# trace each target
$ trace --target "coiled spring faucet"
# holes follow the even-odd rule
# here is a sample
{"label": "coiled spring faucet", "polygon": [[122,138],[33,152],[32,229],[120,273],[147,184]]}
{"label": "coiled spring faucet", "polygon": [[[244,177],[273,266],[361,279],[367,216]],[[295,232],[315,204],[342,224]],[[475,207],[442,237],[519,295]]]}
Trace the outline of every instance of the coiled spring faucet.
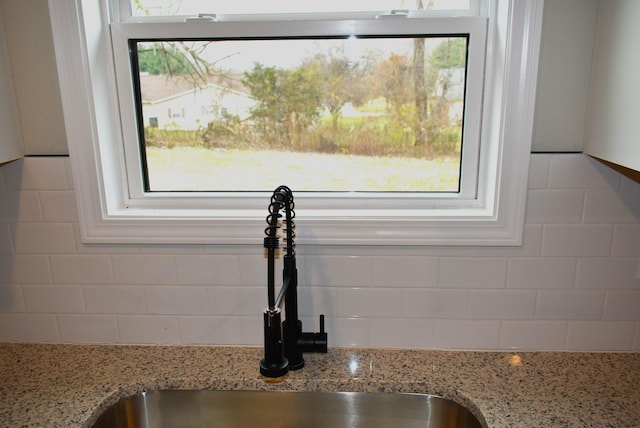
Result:
{"label": "coiled spring faucet", "polygon": [[[293,221],[295,217],[293,193],[287,186],[279,186],[272,194],[268,210],[267,225],[265,231],[264,246],[267,250],[268,268],[268,306],[264,312],[264,357],[260,362],[260,372],[264,377],[275,378],[283,376],[290,370],[298,370],[304,366],[303,352],[327,352],[327,334],[324,330],[324,315],[320,315],[320,332],[302,332],[302,322],[298,319],[297,284],[297,271],[295,255],[295,225]],[[283,264],[283,284],[276,298],[275,293],[275,263],[276,251],[279,247],[278,231],[282,217],[281,210],[286,214],[283,222],[286,226],[283,230],[286,234],[286,248]],[[284,304],[286,319],[281,322],[281,308]]]}

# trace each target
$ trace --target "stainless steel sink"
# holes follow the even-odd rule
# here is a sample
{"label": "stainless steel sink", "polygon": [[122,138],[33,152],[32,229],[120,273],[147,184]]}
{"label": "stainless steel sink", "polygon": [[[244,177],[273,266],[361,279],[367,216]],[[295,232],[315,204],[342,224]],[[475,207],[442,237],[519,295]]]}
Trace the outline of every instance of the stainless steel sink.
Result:
{"label": "stainless steel sink", "polygon": [[144,393],[123,399],[108,408],[94,424],[93,428],[174,428],[228,427],[299,428],[350,428],[361,427],[374,428],[389,427],[398,428],[457,427],[480,428],[481,424],[471,412],[456,402],[432,395],[392,393],[245,391],[213,391],[164,390]]}

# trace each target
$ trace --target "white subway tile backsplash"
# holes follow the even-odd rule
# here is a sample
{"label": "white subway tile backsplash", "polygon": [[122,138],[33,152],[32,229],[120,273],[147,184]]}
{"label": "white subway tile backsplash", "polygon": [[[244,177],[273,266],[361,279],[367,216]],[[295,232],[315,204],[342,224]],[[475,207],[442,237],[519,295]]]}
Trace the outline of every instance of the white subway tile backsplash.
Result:
{"label": "white subway tile backsplash", "polygon": [[2,333],[2,340],[6,341],[29,342],[60,342],[56,320],[56,316],[52,314],[24,314],[0,314],[0,330]]}
{"label": "white subway tile backsplash", "polygon": [[86,285],[93,284],[109,284],[114,282],[111,258],[109,255],[76,255],[51,255],[50,260],[53,277],[53,281],[58,284],[82,284]]}
{"label": "white subway tile backsplash", "polygon": [[9,226],[10,225],[6,224],[0,223],[0,255],[11,254],[14,252],[13,248],[13,244]]}
{"label": "white subway tile backsplash", "polygon": [[210,314],[220,316],[246,315],[251,316],[255,316],[260,315],[267,306],[267,286],[262,287],[246,287],[242,286],[228,287],[212,286],[207,288],[207,298]]}
{"label": "white subway tile backsplash", "polygon": [[433,340],[435,321],[430,319],[410,318],[374,318],[371,322],[371,337],[370,346],[377,347],[382,347],[420,349],[431,348],[433,344]]}
{"label": "white subway tile backsplash", "polygon": [[345,317],[386,317],[401,316],[403,303],[402,294],[396,289],[364,288],[342,288],[337,291],[337,315]]}
{"label": "white subway tile backsplash", "polygon": [[[267,277],[267,260],[264,254],[258,255],[246,255],[239,258],[239,283],[243,285],[262,285],[266,291]],[[304,270],[304,257],[297,257],[298,270],[301,266]],[[303,282],[301,285],[305,285]]]}
{"label": "white subway tile backsplash", "polygon": [[404,291],[404,315],[408,317],[413,317],[437,319],[453,319],[458,318],[465,319],[467,314],[469,290],[463,289],[456,290],[428,289],[421,290],[415,289],[410,289]]}
{"label": "white subway tile backsplash", "polygon": [[228,285],[239,284],[239,256],[235,255],[195,255],[191,256],[180,256],[176,257],[176,262],[178,278],[178,282],[182,284],[195,284],[204,285],[213,284]]}
{"label": "white subway tile backsplash", "polygon": [[536,292],[528,290],[470,290],[468,316],[471,319],[514,320],[519,319],[521,320],[534,318],[536,301]]}
{"label": "white subway tile backsplash", "polygon": [[[263,340],[264,326],[262,313],[257,316],[247,317],[243,317],[240,319],[242,331],[242,336],[230,344],[250,345],[255,346],[256,344],[263,345]],[[311,331],[311,328],[306,328],[312,326],[316,326],[314,331],[317,331],[317,324],[311,323],[303,323],[303,327],[304,331]]]}
{"label": "white subway tile backsplash", "polygon": [[603,319],[608,320],[627,320],[634,321],[640,319],[640,286],[638,290],[630,291],[607,291],[606,294]]}
{"label": "white subway tile backsplash", "polygon": [[620,189],[623,192],[636,192],[636,196],[640,198],[640,181],[629,178],[631,177],[620,176],[621,180]]}
{"label": "white subway tile backsplash", "polygon": [[[308,316],[318,316],[321,314],[328,316],[335,316],[337,313],[337,289],[333,287],[311,287],[303,285],[298,288],[299,313]],[[266,306],[266,286],[260,291],[259,296],[260,301],[265,308]]]}
{"label": "white subway tile backsplash", "polygon": [[63,157],[64,163],[63,161],[63,166],[65,173],[66,180],[68,188],[68,190],[74,190],[74,180],[72,168],[70,158],[68,157]]}
{"label": "white subway tile backsplash", "polygon": [[176,270],[175,257],[167,255],[114,255],[112,258],[115,282],[119,284],[146,284],[150,285],[161,284],[176,284]]}
{"label": "white subway tile backsplash", "polygon": [[438,282],[439,286],[449,288],[504,288],[506,282],[507,262],[506,258],[441,258],[439,264],[439,273]]}
{"label": "white subway tile backsplash", "polygon": [[[370,339],[371,331],[370,320],[363,318],[352,317],[348,318],[337,317],[326,320],[326,329],[328,332],[328,347],[366,347],[370,346]],[[309,320],[305,323],[303,319],[303,325],[312,326],[316,325],[317,320]]]}
{"label": "white subway tile backsplash", "polygon": [[609,256],[613,234],[613,225],[582,225],[564,224],[562,225],[550,224],[544,226],[542,246],[542,256],[549,257],[600,257]]}
{"label": "white subway tile backsplash", "polygon": [[61,342],[74,343],[110,343],[108,344],[118,343],[118,337],[116,317],[112,315],[59,315],[57,319]]}
{"label": "white subway tile backsplash", "polygon": [[601,318],[604,304],[604,291],[581,291],[577,290],[559,291],[544,290],[538,292],[536,307],[536,319],[555,320],[592,320]]}
{"label": "white subway tile backsplash", "polygon": [[[330,346],[528,350],[640,350],[640,185],[582,154],[532,154],[523,245],[499,247],[336,247],[298,246],[299,312],[305,331],[318,331],[318,314],[325,314]],[[263,338],[262,313],[267,303],[265,251],[257,246],[82,244],[71,180],[71,166],[68,158],[29,158],[0,167],[0,340],[34,342],[261,345]],[[281,288],[281,256],[276,265],[276,287]]]}
{"label": "white subway tile backsplash", "polygon": [[500,335],[500,349],[514,349],[526,351],[563,350],[565,346],[568,322],[564,321],[530,321],[503,321],[501,326]]}
{"label": "white subway tile backsplash", "polygon": [[438,271],[438,259],[434,257],[386,256],[376,257],[375,263],[372,264],[372,285],[375,286],[400,288],[423,287],[434,287],[437,285]]}
{"label": "white subway tile backsplash", "polygon": [[437,320],[435,324],[434,345],[435,348],[451,349],[497,349],[499,342],[500,321],[470,320]]}
{"label": "white subway tile backsplash", "polygon": [[549,175],[550,162],[553,155],[547,154],[538,154],[531,156],[530,161],[528,180],[528,189],[546,189]]}
{"label": "white subway tile backsplash", "polygon": [[576,265],[576,259],[570,258],[512,258],[509,262],[507,281],[507,288],[522,289],[545,289],[570,288],[574,285]]}
{"label": "white subway tile backsplash", "polygon": [[22,182],[21,178],[22,174],[22,170],[24,166],[24,159],[20,159],[13,162],[11,162],[1,165],[0,172],[0,184],[2,184],[2,190],[22,190]]}
{"label": "white subway tile backsplash", "polygon": [[6,164],[2,166],[2,173],[4,177],[5,188],[11,190],[70,190],[70,184],[67,179],[66,166],[67,161],[65,157],[28,157]]}
{"label": "white subway tile backsplash", "polygon": [[40,201],[42,208],[43,218],[45,222],[77,222],[78,220],[75,198],[75,193],[72,191],[44,191],[40,193]]}
{"label": "white subway tile backsplash", "polygon": [[43,222],[42,211],[38,192],[34,191],[0,191],[0,200],[2,200],[2,204],[0,204],[0,221],[9,221],[16,220],[20,222]]}
{"label": "white subway tile backsplash", "polygon": [[71,253],[75,252],[75,239],[72,225],[69,223],[18,223],[14,226],[13,233],[16,254],[44,254]]}
{"label": "white subway tile backsplash", "polygon": [[328,286],[337,286],[360,287],[370,285],[372,280],[372,259],[368,256],[323,256],[305,257],[304,271],[302,273],[302,280],[309,284]]}
{"label": "white subway tile backsplash", "polygon": [[17,285],[8,285],[0,283],[0,313],[4,313],[25,312],[24,300],[22,292],[22,287]]}
{"label": "white subway tile backsplash", "polygon": [[117,323],[120,342],[126,344],[176,344],[180,343],[180,334],[178,320],[177,316],[133,316],[121,315],[117,317]]}
{"label": "white subway tile backsplash", "polygon": [[588,349],[594,351],[630,351],[633,345],[635,326],[634,322],[571,321],[568,326],[567,341],[566,348],[569,350],[579,350]]}
{"label": "white subway tile backsplash", "polygon": [[632,223],[637,225],[640,215],[640,198],[638,193],[634,192],[622,192],[616,189],[588,189],[585,195],[585,204],[583,218],[585,223],[596,223],[619,224]]}
{"label": "white subway tile backsplash", "polygon": [[180,327],[181,343],[187,345],[199,345],[206,344],[225,345],[242,344],[243,328],[243,322],[241,318],[228,316],[222,317],[197,317],[181,316],[179,320]]}
{"label": "white subway tile backsplash", "polygon": [[10,255],[0,255],[0,283],[9,284],[46,284],[52,281],[50,265],[48,256],[44,255],[29,255],[14,254]]}
{"label": "white subway tile backsplash", "polygon": [[205,287],[187,286],[146,286],[145,291],[147,309],[147,313],[164,315],[168,314],[185,315],[208,314],[207,291]]}
{"label": "white subway tile backsplash", "polygon": [[43,286],[23,286],[22,289],[26,311],[32,313],[84,313],[84,308],[83,296],[81,287],[75,286],[65,286],[45,285]]}
{"label": "white subway tile backsplash", "polygon": [[85,306],[87,313],[98,314],[143,314],[147,312],[145,294],[143,287],[129,286],[89,286],[83,288],[83,293],[85,301]]}
{"label": "white subway tile backsplash", "polygon": [[579,223],[582,219],[584,199],[584,190],[530,190],[527,195],[526,212],[526,222],[530,224],[573,223]]}
{"label": "white subway tile backsplash", "polygon": [[580,154],[566,154],[566,155],[551,156],[548,183],[548,187],[554,189],[578,189],[597,188],[601,189],[610,188],[619,188],[620,182],[620,174],[599,162],[587,156]]}
{"label": "white subway tile backsplash", "polygon": [[611,255],[615,257],[640,257],[640,224],[624,224],[620,225],[615,225]]}
{"label": "white subway tile backsplash", "polygon": [[583,258],[579,260],[576,277],[576,287],[588,289],[635,289],[640,290],[640,279],[636,279],[635,275],[638,264],[638,258]]}

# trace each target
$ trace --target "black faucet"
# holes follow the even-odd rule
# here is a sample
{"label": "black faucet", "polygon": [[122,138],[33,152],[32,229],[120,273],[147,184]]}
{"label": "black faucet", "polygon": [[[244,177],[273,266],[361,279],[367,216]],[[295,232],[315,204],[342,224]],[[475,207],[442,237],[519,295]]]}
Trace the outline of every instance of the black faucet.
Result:
{"label": "black faucet", "polygon": [[[268,209],[269,213],[266,219],[268,225],[265,231],[264,246],[267,250],[268,268],[268,306],[264,312],[264,357],[260,362],[260,372],[264,377],[275,378],[283,376],[290,370],[298,370],[304,366],[303,352],[327,352],[327,334],[324,330],[324,315],[320,315],[320,332],[302,332],[302,322],[298,319],[297,284],[297,271],[295,255],[295,225],[293,220],[295,216],[293,195],[292,190],[285,186],[280,186],[273,192]],[[276,251],[279,247],[279,239],[278,235],[279,223],[282,217],[281,210],[285,211],[285,218],[286,248],[283,263],[283,284],[276,299],[275,292],[275,263]],[[286,321],[281,322],[281,307],[284,303]]]}

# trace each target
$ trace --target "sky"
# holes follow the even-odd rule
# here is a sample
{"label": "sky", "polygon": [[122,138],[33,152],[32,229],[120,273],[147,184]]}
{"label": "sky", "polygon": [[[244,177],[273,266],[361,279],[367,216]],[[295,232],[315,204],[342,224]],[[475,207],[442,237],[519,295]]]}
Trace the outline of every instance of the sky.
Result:
{"label": "sky", "polygon": [[[379,38],[375,39],[319,40],[278,40],[256,41],[219,41],[211,43],[204,52],[202,56],[210,61],[217,61],[216,68],[229,72],[240,73],[253,69],[255,62],[267,67],[275,67],[287,69],[299,67],[302,63],[303,59],[312,57],[318,53],[328,54],[332,48],[343,47],[346,55],[354,63],[362,60],[364,56],[371,52],[380,52],[380,58],[388,58],[391,54],[412,56],[413,48],[412,39],[388,39]],[[441,38],[428,41],[427,52],[440,42]]]}

